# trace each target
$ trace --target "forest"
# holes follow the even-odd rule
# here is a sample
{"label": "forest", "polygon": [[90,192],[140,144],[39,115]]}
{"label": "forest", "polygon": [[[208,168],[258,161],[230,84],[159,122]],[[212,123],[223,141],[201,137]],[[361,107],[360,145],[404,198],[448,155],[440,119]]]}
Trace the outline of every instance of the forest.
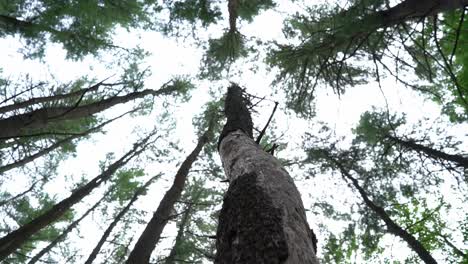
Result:
{"label": "forest", "polygon": [[380,263],[390,264],[417,263],[468,263],[468,0],[120,0],[0,0],[0,264],[122,263],[129,264],[212,263],[221,264]]}

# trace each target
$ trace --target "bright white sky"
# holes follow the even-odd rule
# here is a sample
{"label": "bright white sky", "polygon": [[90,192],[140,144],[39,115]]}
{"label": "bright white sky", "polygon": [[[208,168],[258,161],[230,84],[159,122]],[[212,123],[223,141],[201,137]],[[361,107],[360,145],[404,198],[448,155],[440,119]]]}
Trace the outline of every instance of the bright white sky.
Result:
{"label": "bright white sky", "polygon": [[[350,135],[350,129],[355,126],[361,114],[373,106],[385,107],[384,93],[391,110],[407,113],[410,122],[423,117],[438,117],[440,109],[432,103],[423,101],[417,94],[402,87],[392,80],[387,79],[383,83],[382,92],[375,83],[349,89],[340,99],[328,89],[321,87],[318,92],[316,108],[318,120],[326,121],[335,130],[337,135]],[[69,187],[69,180],[63,175],[73,175],[73,179],[78,180],[83,174],[90,178],[96,176],[98,171],[98,162],[103,159],[108,152],[116,152],[116,157],[125,150],[129,149],[136,138],[134,131],[136,127],[151,128],[155,125],[155,114],[146,117],[126,118],[115,122],[107,127],[107,135],[95,135],[90,141],[80,143],[76,157],[71,158],[61,166],[59,176],[56,181],[46,186],[47,190],[58,195],[58,198],[64,197],[63,186]],[[86,75],[94,76],[99,80],[109,77],[121,69],[107,68],[90,57],[81,62],[65,61],[65,52],[58,46],[52,46],[47,51],[45,63],[37,61],[25,61],[17,51],[21,44],[15,38],[5,38],[0,40],[0,66],[3,70],[4,76],[12,76],[12,80],[27,73],[35,80],[48,80],[52,74],[58,81],[69,82]],[[146,83],[147,88],[158,88],[175,75],[183,75],[196,76],[202,55],[202,51],[183,41],[178,42],[166,38],[155,32],[133,32],[117,31],[116,44],[128,47],[139,45],[152,54],[144,61],[153,73]],[[260,70],[255,73],[248,70],[250,64],[243,68],[242,75],[214,84],[207,81],[199,81],[190,102],[175,108],[174,115],[177,125],[173,138],[179,140],[179,145],[185,152],[177,154],[179,163],[194,146],[196,138],[191,124],[193,115],[200,113],[202,105],[209,99],[208,94],[209,89],[218,89],[218,94],[224,93],[229,81],[234,81],[247,88],[249,92],[281,102],[283,101],[281,94],[271,95],[272,91],[271,82],[274,76],[259,62]],[[297,150],[302,144],[301,136],[314,124],[303,121],[285,112],[284,105],[280,105],[275,118],[279,131],[285,133],[289,142],[288,148],[283,155],[297,155]],[[249,25],[243,24],[240,30],[245,36],[256,36],[264,40],[282,39],[282,13],[270,10],[257,17],[254,23]],[[319,180],[310,179],[298,182],[298,186],[303,196],[305,207],[309,208],[316,198],[333,192],[344,200],[354,200],[357,196],[344,185],[338,186]],[[138,206],[150,212],[155,210],[159,201],[172,180],[174,173],[168,173],[163,180],[152,186],[147,197],[140,200]],[[81,243],[82,253],[86,257],[101,234],[95,219],[89,219],[85,222],[86,232],[80,232],[89,243]],[[254,122],[262,128],[274,105],[264,105],[265,110]],[[386,253],[396,256],[407,253],[407,249],[398,243]],[[118,106],[106,112],[107,116],[116,116],[128,109],[128,106]],[[309,212],[308,217],[312,227],[316,230],[318,223],[327,220],[318,218]],[[166,229],[165,236],[175,236],[175,227],[173,223]],[[21,191],[25,187],[18,184],[18,179],[23,175],[15,175],[15,186],[7,186]],[[176,167],[172,164],[162,170],[175,172]],[[222,33],[218,30],[205,33],[217,37]],[[171,241],[167,241],[157,248],[169,248]],[[329,228],[338,232],[342,227],[337,225]],[[152,176],[152,166],[148,164],[147,172]],[[393,237],[389,237],[390,245],[397,241]],[[155,109],[161,106],[161,101],[157,99]],[[139,235],[142,230],[137,230],[135,236]],[[287,10],[284,6],[277,10]],[[152,214],[148,214],[146,221]],[[155,167],[161,168],[159,164]]]}

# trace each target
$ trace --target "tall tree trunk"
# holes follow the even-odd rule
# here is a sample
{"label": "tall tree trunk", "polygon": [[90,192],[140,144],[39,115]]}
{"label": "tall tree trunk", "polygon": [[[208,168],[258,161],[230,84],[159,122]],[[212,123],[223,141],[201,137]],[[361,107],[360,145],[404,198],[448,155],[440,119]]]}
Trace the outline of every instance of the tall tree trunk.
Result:
{"label": "tall tree trunk", "polygon": [[70,232],[85,218],[93,211],[97,208],[109,193],[109,190],[104,196],[89,209],[79,218],[74,221],[57,237],[47,246],[40,251],[33,257],[31,259],[28,263],[29,264],[33,264],[40,260],[41,256],[42,257],[60,242],[67,237]]}
{"label": "tall tree trunk", "polygon": [[434,159],[439,160],[445,161],[452,162],[463,168],[468,169],[468,158],[463,157],[462,155],[448,154],[444,152],[422,145],[410,140],[409,141],[398,138],[393,136],[387,135],[386,138],[406,148],[417,152],[422,153]]}
{"label": "tall tree trunk", "polygon": [[388,229],[388,233],[389,232],[399,237],[408,244],[411,249],[418,254],[419,257],[427,264],[437,264],[436,260],[432,256],[428,250],[413,235],[409,233],[396,223],[390,217],[383,208],[375,204],[368,196],[365,190],[360,186],[358,182],[341,163],[340,161],[333,157],[327,152],[324,152],[328,160],[334,164],[338,167],[344,179],[350,180],[352,184],[358,191],[365,204],[382,220],[383,220]]}
{"label": "tall tree trunk", "polygon": [[107,228],[94,248],[85,262],[85,264],[91,264],[95,259],[99,253],[103,245],[106,241],[109,236],[112,232],[115,227],[123,217],[129,210],[133,204],[139,197],[139,196],[143,194],[147,187],[149,187],[152,182],[157,178],[160,176],[158,175],[154,177],[153,177],[149,180],[142,186],[137,189],[133,196],[124,208],[116,215],[114,219],[111,223]]}
{"label": "tall tree trunk", "polygon": [[300,195],[292,179],[276,158],[262,150],[252,137],[252,121],[246,105],[247,99],[243,96],[241,88],[233,84],[229,89],[225,101],[225,112],[227,121],[219,140],[219,151],[225,172],[230,184],[229,188],[225,196],[219,219],[216,244],[217,250],[215,263],[220,264],[269,263],[286,263],[290,264],[305,263],[318,263],[313,247],[312,233],[307,222],[305,211]]}
{"label": "tall tree trunk", "polygon": [[80,133],[73,134],[73,135],[58,141],[47,147],[33,154],[15,162],[1,166],[0,167],[0,174],[12,169],[16,168],[21,167],[34,160],[40,157],[49,153],[63,145],[70,142],[75,139],[86,136],[102,128],[106,125],[112,122],[133,111],[131,111],[107,121],[97,126]]}
{"label": "tall tree trunk", "polygon": [[25,130],[30,129],[35,129],[46,128],[50,122],[51,123],[60,121],[77,119],[87,117],[105,110],[113,106],[127,102],[150,95],[156,96],[158,95],[170,93],[172,88],[168,87],[157,90],[151,90],[149,89],[137,92],[130,93],[123,96],[116,96],[92,103],[84,105],[80,105],[61,107],[49,107],[43,108],[27,113],[13,116],[0,120],[0,127],[3,127],[0,131],[0,139],[5,139],[20,136],[25,134]]}
{"label": "tall tree trunk", "polygon": [[169,220],[175,204],[180,197],[185,185],[186,180],[190,169],[192,165],[197,158],[203,147],[208,141],[211,134],[212,125],[210,123],[208,130],[200,138],[195,148],[184,161],[181,165],[175,176],[174,182],[170,189],[165,194],[152,218],[139,238],[134,247],[127,260],[126,264],[145,264],[149,263],[151,254],[159,240],[162,232]]}
{"label": "tall tree trunk", "polygon": [[79,202],[96,188],[103,182],[107,180],[120,168],[130,161],[134,157],[141,153],[145,148],[150,137],[150,136],[142,141],[134,145],[134,147],[122,157],[111,165],[103,172],[85,185],[76,190],[67,198],[63,200],[41,215],[37,217],[30,222],[22,226],[0,239],[0,260],[4,260],[7,256],[15,251],[33,235],[41,230],[48,225],[59,219],[62,216],[75,204]]}

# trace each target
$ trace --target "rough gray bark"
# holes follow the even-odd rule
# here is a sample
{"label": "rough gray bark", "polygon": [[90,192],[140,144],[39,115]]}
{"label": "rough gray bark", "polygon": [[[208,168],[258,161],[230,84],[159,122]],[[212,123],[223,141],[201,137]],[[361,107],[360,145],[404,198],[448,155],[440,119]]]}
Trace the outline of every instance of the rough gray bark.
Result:
{"label": "rough gray bark", "polygon": [[150,136],[137,144],[135,144],[133,148],[118,160],[110,165],[106,170],[85,185],[77,189],[68,197],[55,205],[50,209],[30,222],[13,231],[0,239],[0,260],[4,260],[8,256],[24,244],[30,237],[58,219],[62,216],[74,205],[80,201],[89,194],[103,182],[107,180],[120,168],[130,161],[134,157],[140,154],[148,143]]}
{"label": "rough gray bark", "polygon": [[302,263],[318,263],[313,247],[312,233],[307,222],[305,211],[300,195],[292,179],[276,158],[262,150],[252,138],[252,122],[241,89],[233,84],[228,90],[225,105],[225,113],[228,119],[220,138],[219,151],[225,172],[230,184],[229,188],[225,196],[223,205],[220,215],[216,242],[217,252],[215,263],[220,264],[262,263],[266,264],[283,263],[293,264]]}
{"label": "rough gray bark", "polygon": [[135,245],[126,262],[128,264],[145,264],[149,263],[152,252],[160,239],[162,231],[170,219],[175,204],[179,199],[183,190],[190,168],[197,158],[203,147],[208,141],[213,126],[209,125],[208,131],[201,136],[195,148],[184,161],[179,168],[175,176],[173,185],[170,188],[165,194],[153,216],[145,228]]}

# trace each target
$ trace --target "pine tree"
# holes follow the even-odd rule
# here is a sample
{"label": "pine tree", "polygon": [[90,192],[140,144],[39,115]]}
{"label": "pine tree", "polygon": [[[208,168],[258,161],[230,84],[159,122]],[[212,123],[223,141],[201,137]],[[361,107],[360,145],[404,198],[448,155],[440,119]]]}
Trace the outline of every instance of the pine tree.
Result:
{"label": "pine tree", "polygon": [[313,238],[313,233],[309,227],[300,195],[291,178],[277,160],[269,154],[262,150],[252,138],[252,131],[253,123],[247,107],[248,102],[240,87],[234,84],[229,87],[225,102],[225,113],[227,120],[219,139],[219,151],[229,183],[229,188],[226,194],[220,216],[217,234],[217,251],[215,263],[318,263]]}

